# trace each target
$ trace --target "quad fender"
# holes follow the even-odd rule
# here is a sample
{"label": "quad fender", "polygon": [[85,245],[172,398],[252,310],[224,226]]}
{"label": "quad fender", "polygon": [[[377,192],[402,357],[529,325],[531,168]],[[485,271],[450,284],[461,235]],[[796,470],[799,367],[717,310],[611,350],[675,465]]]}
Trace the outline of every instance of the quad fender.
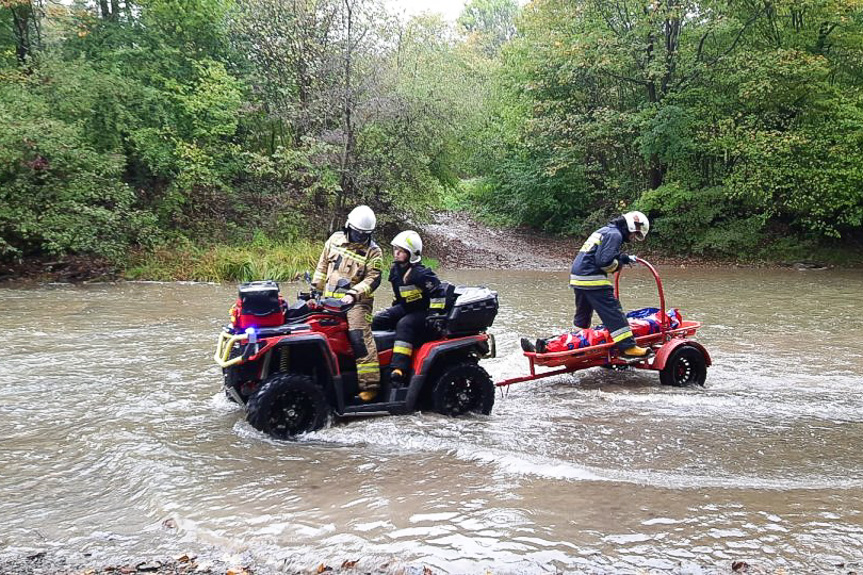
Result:
{"label": "quad fender", "polygon": [[339,383],[341,379],[337,358],[330,347],[327,338],[319,333],[312,332],[286,336],[282,338],[272,347],[273,351],[285,348],[296,349],[300,357],[318,368],[318,379],[317,383],[323,387],[328,398],[342,407],[343,403],[342,391]]}
{"label": "quad fender", "polygon": [[656,354],[656,357],[652,363],[651,368],[657,370],[662,370],[665,366],[667,359],[676,348],[683,346],[690,346],[699,350],[704,356],[706,366],[710,366],[712,363],[710,356],[705,347],[696,341],[689,339],[674,338],[663,345]]}
{"label": "quad fender", "polygon": [[325,360],[327,369],[331,376],[339,375],[339,371],[338,362],[335,355],[332,351],[327,340],[322,334],[316,333],[301,333],[303,334],[290,335],[282,338],[276,343],[274,347],[279,348],[286,346],[294,346],[307,345],[319,351]]}
{"label": "quad fender", "polygon": [[412,366],[414,374],[410,382],[410,386],[406,399],[407,409],[414,410],[420,394],[428,378],[435,366],[448,356],[455,354],[463,354],[474,352],[480,357],[493,357],[495,352],[494,336],[487,334],[478,334],[457,338],[431,342],[424,344],[414,356]]}

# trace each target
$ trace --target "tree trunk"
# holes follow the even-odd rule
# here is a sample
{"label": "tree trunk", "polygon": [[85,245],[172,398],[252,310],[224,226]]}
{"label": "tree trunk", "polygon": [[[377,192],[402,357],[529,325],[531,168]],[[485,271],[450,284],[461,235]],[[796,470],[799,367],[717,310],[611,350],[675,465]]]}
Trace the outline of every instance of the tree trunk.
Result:
{"label": "tree trunk", "polygon": [[349,169],[354,150],[354,134],[352,120],[352,99],[351,95],[352,75],[352,38],[353,14],[351,0],[344,0],[347,13],[346,30],[345,71],[343,99],[344,144],[341,165],[340,181],[342,192],[340,199],[353,195],[353,184]]}
{"label": "tree trunk", "polygon": [[28,58],[32,50],[30,35],[30,21],[33,16],[32,7],[30,3],[10,7],[13,23],[16,48],[16,56],[21,66],[26,66]]}
{"label": "tree trunk", "polygon": [[650,155],[650,164],[649,173],[650,189],[653,190],[661,186],[663,182],[665,167],[660,161],[658,154],[654,153]]}
{"label": "tree trunk", "polygon": [[99,0],[100,11],[102,19],[106,19],[110,18],[110,11],[109,7],[108,0]]}

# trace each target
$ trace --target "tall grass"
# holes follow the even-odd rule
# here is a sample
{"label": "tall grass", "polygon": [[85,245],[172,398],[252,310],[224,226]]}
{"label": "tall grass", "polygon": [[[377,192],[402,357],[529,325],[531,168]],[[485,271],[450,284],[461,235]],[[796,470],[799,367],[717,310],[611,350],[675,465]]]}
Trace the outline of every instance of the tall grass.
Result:
{"label": "tall grass", "polygon": [[290,281],[296,279],[306,271],[313,271],[322,248],[322,242],[301,239],[290,243],[259,241],[243,246],[220,246],[202,247],[191,245],[183,245],[171,248],[161,248],[151,252],[134,255],[125,273],[127,279],[163,281],[200,281],[223,282],[268,279],[279,281]]}
{"label": "tall grass", "polygon": [[[173,247],[164,247],[148,252],[133,254],[123,276],[131,280],[178,281],[241,282],[268,279],[279,281],[291,281],[301,277],[305,271],[313,272],[323,247],[323,242],[300,238],[291,242],[274,241],[259,235],[249,244],[238,246],[220,245],[203,247],[183,240]],[[384,261],[383,281],[386,282],[388,270],[392,262],[392,255],[388,245],[381,245]],[[433,258],[423,258],[423,264],[433,269],[439,268],[439,262]]]}

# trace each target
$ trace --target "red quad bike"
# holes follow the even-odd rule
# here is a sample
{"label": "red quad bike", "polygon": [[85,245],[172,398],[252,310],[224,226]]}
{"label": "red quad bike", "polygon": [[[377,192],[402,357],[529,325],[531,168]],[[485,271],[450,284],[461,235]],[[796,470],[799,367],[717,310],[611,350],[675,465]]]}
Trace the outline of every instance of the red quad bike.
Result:
{"label": "red quad bike", "polygon": [[381,389],[375,401],[366,403],[359,400],[355,359],[348,337],[346,313],[350,306],[343,306],[339,299],[322,298],[313,291],[300,293],[294,305],[286,305],[274,281],[243,283],[239,289],[239,297],[231,312],[231,325],[225,326],[219,336],[214,359],[223,370],[224,388],[228,398],[244,406],[248,422],[255,428],[277,438],[287,438],[323,427],[331,414],[342,416],[409,413],[419,409],[429,409],[453,417],[470,412],[489,414],[494,403],[495,387],[489,375],[479,364],[479,359],[495,356],[494,336],[484,332],[491,326],[498,309],[497,293],[486,288],[445,285],[447,291],[446,306],[443,313],[428,316],[425,342],[415,348],[410,379],[400,388],[391,384],[389,375],[395,331],[373,331],[381,368]]}
{"label": "red quad bike", "polygon": [[[515,383],[545,378],[598,366],[615,369],[633,368],[658,371],[662,384],[676,386],[703,385],[706,378],[707,367],[711,365],[711,359],[706,349],[692,338],[701,322],[680,320],[673,325],[667,313],[662,283],[655,268],[645,260],[637,258],[638,263],[645,265],[655,278],[659,294],[660,306],[656,328],[650,333],[635,337],[637,345],[650,348],[655,354],[645,359],[634,360],[620,358],[618,352],[610,338],[599,338],[603,343],[583,345],[572,349],[542,353],[524,351],[529,363],[530,375],[505,380],[497,383],[497,387],[505,387]],[[558,370],[536,373],[536,365],[544,367],[562,367]],[[620,271],[615,276],[615,297],[619,297],[619,287]],[[595,329],[590,331],[590,335],[606,333]]]}

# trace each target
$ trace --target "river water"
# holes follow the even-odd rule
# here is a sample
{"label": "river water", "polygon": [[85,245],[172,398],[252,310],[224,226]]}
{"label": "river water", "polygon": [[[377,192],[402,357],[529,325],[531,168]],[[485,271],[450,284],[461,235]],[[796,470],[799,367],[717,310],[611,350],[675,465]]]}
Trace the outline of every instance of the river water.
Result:
{"label": "river water", "polygon": [[[755,572],[847,573],[863,566],[863,345],[863,275],[858,271],[714,270],[661,268],[670,306],[705,324],[698,335],[713,357],[705,388],[665,388],[654,373],[591,370],[511,387],[506,397],[498,397],[492,415],[450,419],[432,413],[339,421],[296,442],[277,442],[253,430],[220,392],[220,373],[212,361],[213,343],[236,289],[230,285],[123,283],[112,285],[0,287],[6,342],[0,365],[0,553],[18,555],[45,549],[83,563],[95,564],[192,552],[257,566],[257,573],[302,571],[357,560],[357,572],[540,573],[728,573],[733,561],[746,561]],[[441,276],[458,283],[486,285],[499,291],[502,309],[492,329],[498,341],[498,358],[482,362],[497,381],[527,373],[517,337],[549,335],[567,328],[573,309],[566,274],[530,271],[443,271]],[[656,287],[646,271],[628,271],[622,281],[625,308],[656,304]],[[285,284],[282,291],[290,295],[300,286]]]}

